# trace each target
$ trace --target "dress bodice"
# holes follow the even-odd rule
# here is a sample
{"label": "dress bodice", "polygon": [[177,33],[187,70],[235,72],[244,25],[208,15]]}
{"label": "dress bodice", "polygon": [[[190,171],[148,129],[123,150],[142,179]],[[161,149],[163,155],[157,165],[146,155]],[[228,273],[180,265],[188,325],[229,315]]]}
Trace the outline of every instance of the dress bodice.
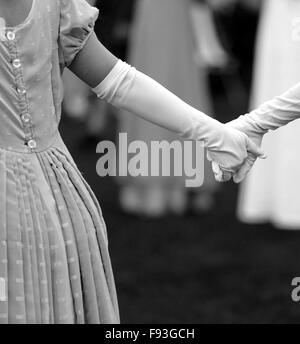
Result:
{"label": "dress bodice", "polygon": [[61,75],[64,67],[69,65],[91,33],[98,14],[98,10],[90,6],[83,0],[33,0],[32,7],[26,20],[21,24],[13,28],[1,28],[0,42],[0,148],[8,150],[26,153],[37,152],[47,149],[57,139],[63,93],[63,87],[61,79]]}

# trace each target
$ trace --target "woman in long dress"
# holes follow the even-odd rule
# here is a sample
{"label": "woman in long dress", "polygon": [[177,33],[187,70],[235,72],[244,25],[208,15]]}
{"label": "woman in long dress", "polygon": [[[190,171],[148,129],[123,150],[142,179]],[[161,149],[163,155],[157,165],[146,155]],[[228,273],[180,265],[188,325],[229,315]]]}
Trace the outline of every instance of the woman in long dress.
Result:
{"label": "woman in long dress", "polygon": [[[129,54],[129,62],[157,80],[173,92],[194,106],[202,108],[208,113],[212,113],[211,104],[206,77],[206,70],[197,65],[195,56],[196,44],[190,14],[190,0],[139,0],[137,5],[130,43]],[[187,195],[183,177],[168,178],[160,177],[149,177],[133,178],[127,177],[119,179],[121,186],[120,200],[122,208],[128,212],[142,215],[155,216],[163,215],[169,211],[179,214],[185,210],[187,202]],[[169,141],[178,140],[174,134],[164,129],[145,122],[126,112],[122,112],[119,117],[119,132],[128,133],[128,141],[142,140],[147,143],[164,140]],[[207,163],[205,163],[205,179],[204,184],[197,193],[195,201],[202,208],[210,207],[216,186],[214,179]]]}
{"label": "woman in long dress", "polygon": [[[288,126],[281,128],[270,135],[266,135],[263,143],[263,147],[269,157],[263,164],[259,160],[242,186],[240,191],[238,209],[238,216],[243,222],[252,223],[272,222],[278,228],[295,229],[300,229],[300,182],[299,178],[300,172],[299,148],[300,142],[300,123],[296,121]],[[257,47],[256,65],[254,78],[251,108],[255,108],[259,105],[284,91],[300,80],[300,42],[296,38],[297,22],[299,26],[300,8],[300,2],[293,0],[283,0],[279,1],[267,0],[263,2],[262,15],[259,29]]]}

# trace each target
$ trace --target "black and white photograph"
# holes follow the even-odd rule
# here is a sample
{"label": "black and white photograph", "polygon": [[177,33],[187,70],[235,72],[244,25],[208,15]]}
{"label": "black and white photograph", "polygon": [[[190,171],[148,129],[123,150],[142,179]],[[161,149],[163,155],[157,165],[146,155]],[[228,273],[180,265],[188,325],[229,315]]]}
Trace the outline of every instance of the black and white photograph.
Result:
{"label": "black and white photograph", "polygon": [[0,0],[0,325],[77,325],[88,324],[99,325],[99,338],[104,342],[151,342],[155,340],[199,341],[198,325],[300,324],[300,0]]}

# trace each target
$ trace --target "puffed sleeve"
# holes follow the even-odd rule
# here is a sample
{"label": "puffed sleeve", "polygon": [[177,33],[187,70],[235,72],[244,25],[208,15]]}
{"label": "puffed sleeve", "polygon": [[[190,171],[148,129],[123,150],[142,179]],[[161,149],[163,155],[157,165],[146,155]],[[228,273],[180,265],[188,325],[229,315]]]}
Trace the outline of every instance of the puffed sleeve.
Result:
{"label": "puffed sleeve", "polygon": [[60,0],[60,23],[59,38],[60,58],[64,61],[60,61],[63,66],[69,66],[77,54],[83,47],[90,35],[93,31],[95,22],[97,20],[99,12],[97,8],[90,6],[86,0]]}

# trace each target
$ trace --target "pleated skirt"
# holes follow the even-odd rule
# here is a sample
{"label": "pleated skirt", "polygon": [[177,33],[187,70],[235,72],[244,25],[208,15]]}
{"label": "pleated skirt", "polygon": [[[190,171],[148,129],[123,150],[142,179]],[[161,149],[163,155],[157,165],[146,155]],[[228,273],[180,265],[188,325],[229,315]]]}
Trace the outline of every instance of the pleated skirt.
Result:
{"label": "pleated skirt", "polygon": [[119,323],[119,313],[114,279],[109,254],[106,228],[99,205],[94,195],[80,173],[64,145],[56,145],[43,152],[31,154],[22,154],[0,149],[0,324],[80,324],[89,323],[100,324]]}

